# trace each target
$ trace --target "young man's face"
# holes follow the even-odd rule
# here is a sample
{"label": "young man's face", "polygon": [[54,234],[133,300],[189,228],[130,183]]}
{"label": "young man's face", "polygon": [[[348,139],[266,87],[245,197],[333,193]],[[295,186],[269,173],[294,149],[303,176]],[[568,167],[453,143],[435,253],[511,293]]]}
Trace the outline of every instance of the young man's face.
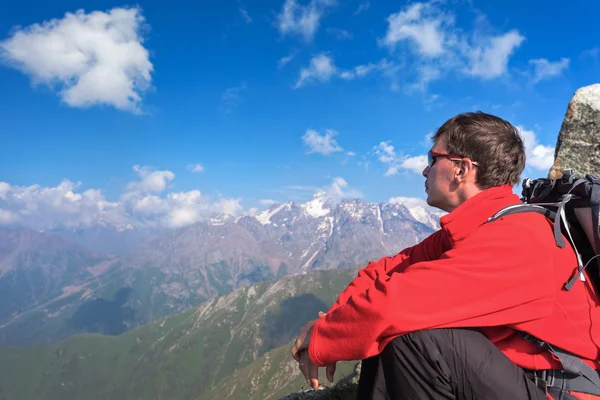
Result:
{"label": "young man's face", "polygon": [[[430,156],[430,160],[432,159],[433,165],[428,165],[424,170],[422,174],[426,179],[425,184],[427,196],[427,202],[430,206],[435,207],[448,212],[452,211],[457,205],[458,194],[456,193],[457,185],[455,181],[456,171],[460,168],[457,164],[448,158],[441,156]],[[436,142],[430,151],[432,153],[447,154],[447,150],[443,144]]]}

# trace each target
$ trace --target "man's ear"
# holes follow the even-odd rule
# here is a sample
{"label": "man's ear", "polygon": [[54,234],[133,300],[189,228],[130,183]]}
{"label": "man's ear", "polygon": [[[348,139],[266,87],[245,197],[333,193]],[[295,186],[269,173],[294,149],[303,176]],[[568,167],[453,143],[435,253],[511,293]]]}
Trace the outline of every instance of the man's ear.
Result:
{"label": "man's ear", "polygon": [[456,178],[460,180],[464,180],[466,177],[475,167],[470,160],[466,159],[461,161],[459,168],[457,171],[457,175]]}

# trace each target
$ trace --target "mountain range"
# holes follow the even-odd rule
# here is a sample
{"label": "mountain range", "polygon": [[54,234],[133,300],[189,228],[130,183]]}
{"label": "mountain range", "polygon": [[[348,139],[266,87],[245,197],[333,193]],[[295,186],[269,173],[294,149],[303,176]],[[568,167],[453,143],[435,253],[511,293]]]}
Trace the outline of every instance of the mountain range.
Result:
{"label": "mountain range", "polygon": [[[123,254],[96,253],[66,240],[64,234],[37,232],[25,229],[0,231],[0,313],[0,345],[25,345],[51,342],[79,332],[99,333],[116,335],[160,317],[182,312],[207,300],[256,283],[314,271],[356,267],[397,252],[422,240],[438,227],[440,214],[432,212],[413,200],[398,198],[392,203],[371,204],[358,200],[334,201],[322,192],[306,203],[289,202],[275,205],[254,215],[241,216],[219,215],[184,228],[148,234],[126,230],[130,236],[139,235],[137,245]],[[87,237],[81,232],[74,236],[81,238]]]}

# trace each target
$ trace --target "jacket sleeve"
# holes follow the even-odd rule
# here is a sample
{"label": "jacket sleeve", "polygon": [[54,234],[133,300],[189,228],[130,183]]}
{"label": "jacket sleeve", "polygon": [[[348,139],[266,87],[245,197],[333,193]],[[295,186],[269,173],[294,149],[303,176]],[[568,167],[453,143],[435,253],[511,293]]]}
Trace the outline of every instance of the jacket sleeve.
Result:
{"label": "jacket sleeve", "polygon": [[338,297],[337,301],[330,307],[328,313],[339,307],[349,299],[352,294],[362,292],[373,285],[378,278],[386,276],[390,270],[401,271],[413,263],[421,261],[437,259],[445,251],[450,247],[450,242],[446,232],[442,230],[438,230],[426,238],[417,245],[406,248],[394,256],[382,258],[376,262],[371,262],[364,268],[359,271],[357,276]]}
{"label": "jacket sleeve", "polygon": [[344,304],[316,321],[310,338],[309,355],[314,363],[322,366],[343,360],[360,360],[379,354],[391,340],[401,335],[422,329],[504,325],[530,321],[550,314],[554,300],[554,274],[552,261],[547,252],[527,250],[542,245],[535,243],[525,233],[508,235],[504,232],[483,227],[442,255],[437,261],[422,261],[412,264],[402,272],[375,275],[373,284],[365,290],[353,293]]}

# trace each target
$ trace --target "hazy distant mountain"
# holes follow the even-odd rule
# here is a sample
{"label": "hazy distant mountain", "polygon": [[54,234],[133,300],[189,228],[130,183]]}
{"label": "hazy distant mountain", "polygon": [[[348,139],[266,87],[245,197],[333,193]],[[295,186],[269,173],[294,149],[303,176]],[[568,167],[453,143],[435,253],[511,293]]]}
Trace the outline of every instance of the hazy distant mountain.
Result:
{"label": "hazy distant mountain", "polygon": [[357,200],[346,200],[334,205],[326,196],[318,195],[306,204],[287,203],[275,205],[255,216],[234,217],[222,215],[163,236],[152,241],[134,253],[119,257],[115,279],[124,287],[132,287],[139,319],[145,321],[164,315],[182,311],[211,297],[228,293],[237,288],[262,281],[314,270],[348,268],[394,254],[406,247],[413,245],[432,233],[433,229],[417,221],[402,204],[370,204]]}
{"label": "hazy distant mountain", "polygon": [[59,236],[41,233],[27,229],[0,230],[0,327],[4,326],[23,312],[42,305],[46,302],[53,299],[59,299],[72,293],[83,291],[86,283],[94,277],[103,262],[108,262],[107,258],[68,242]]}
{"label": "hazy distant mountain", "polygon": [[[182,314],[162,318],[118,336],[77,335],[58,343],[42,346],[18,348],[10,347],[0,348],[0,398],[25,400],[102,399],[199,399],[236,372],[264,357],[248,371],[256,384],[268,390],[270,378],[281,362],[289,364],[289,344],[306,322],[317,317],[318,311],[326,311],[337,296],[356,274],[356,270],[318,271],[294,277],[287,277],[275,282],[264,282],[211,300]],[[297,369],[279,383],[278,389],[288,387],[298,390]],[[342,366],[338,378],[345,372]],[[268,353],[273,349],[280,349],[273,353]]]}
{"label": "hazy distant mountain", "polygon": [[110,254],[121,254],[130,253],[134,251],[144,243],[165,233],[165,229],[145,229],[135,228],[131,225],[112,226],[102,225],[93,225],[88,227],[74,229],[56,228],[46,232],[58,235],[69,241],[99,253]]}
{"label": "hazy distant mountain", "polygon": [[[32,301],[16,311],[20,316],[0,326],[0,345],[21,345],[51,341],[79,332],[93,332],[117,334],[159,317],[184,311],[206,300],[258,282],[311,271],[355,267],[397,252],[420,241],[433,232],[433,228],[417,220],[409,208],[401,204],[371,204],[358,200],[345,200],[337,204],[323,194],[318,194],[311,201],[301,204],[291,202],[275,205],[254,216],[234,217],[222,214],[185,228],[170,231],[140,246],[133,252],[106,260],[88,256],[89,264],[100,263],[91,276],[86,268],[77,279],[71,272],[65,275],[61,268],[52,269],[52,262],[44,268],[61,277],[48,298],[56,296],[41,307]],[[15,310],[7,305],[5,313],[14,316]],[[60,292],[66,287],[70,288],[65,295]],[[12,290],[20,292],[18,283]],[[429,215],[430,220],[435,221],[436,215]],[[0,292],[0,302],[6,295]]]}

